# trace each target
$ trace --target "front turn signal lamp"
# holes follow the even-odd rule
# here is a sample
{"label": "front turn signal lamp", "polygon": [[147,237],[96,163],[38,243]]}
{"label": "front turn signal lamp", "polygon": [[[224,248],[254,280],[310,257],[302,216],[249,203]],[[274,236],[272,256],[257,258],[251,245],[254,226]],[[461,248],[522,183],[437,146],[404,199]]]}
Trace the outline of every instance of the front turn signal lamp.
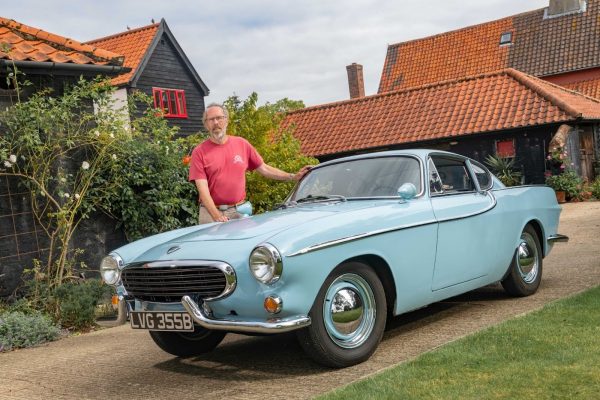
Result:
{"label": "front turn signal lamp", "polygon": [[266,311],[272,314],[276,314],[280,312],[282,308],[283,302],[281,298],[277,296],[268,296],[264,301],[264,307]]}

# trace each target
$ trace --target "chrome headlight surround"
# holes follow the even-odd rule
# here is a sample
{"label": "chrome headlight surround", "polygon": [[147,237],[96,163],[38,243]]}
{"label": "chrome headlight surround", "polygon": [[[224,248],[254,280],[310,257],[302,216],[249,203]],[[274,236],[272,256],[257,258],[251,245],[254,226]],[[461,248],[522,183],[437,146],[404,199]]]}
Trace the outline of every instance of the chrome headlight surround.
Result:
{"label": "chrome headlight surround", "polygon": [[265,284],[272,284],[278,281],[282,273],[283,269],[282,257],[278,250],[272,245],[268,243],[263,243],[254,248],[251,253],[249,259],[249,265],[250,271],[256,280]]}
{"label": "chrome headlight surround", "polygon": [[112,253],[102,259],[99,270],[100,270],[100,274],[105,283],[112,285],[117,285],[120,280],[121,269],[124,263],[122,259],[116,254]]}

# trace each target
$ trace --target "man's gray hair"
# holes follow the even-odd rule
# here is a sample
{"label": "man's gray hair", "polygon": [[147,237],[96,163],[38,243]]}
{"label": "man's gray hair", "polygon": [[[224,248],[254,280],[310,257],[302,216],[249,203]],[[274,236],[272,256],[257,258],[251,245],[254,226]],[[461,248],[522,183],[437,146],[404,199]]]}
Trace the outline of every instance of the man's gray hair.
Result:
{"label": "man's gray hair", "polygon": [[217,103],[211,103],[207,105],[203,114],[202,119],[203,124],[206,124],[207,110],[210,108],[216,107],[220,108],[223,112],[224,116],[228,119],[229,119],[229,114],[227,109],[223,104]]}

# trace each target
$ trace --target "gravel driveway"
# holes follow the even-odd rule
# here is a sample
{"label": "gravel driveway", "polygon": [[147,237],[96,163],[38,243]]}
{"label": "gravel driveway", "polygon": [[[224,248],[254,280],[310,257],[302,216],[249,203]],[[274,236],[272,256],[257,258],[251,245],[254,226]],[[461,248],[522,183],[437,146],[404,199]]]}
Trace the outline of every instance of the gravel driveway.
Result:
{"label": "gravel driveway", "polygon": [[541,287],[536,295],[518,299],[507,297],[499,286],[487,287],[397,318],[391,323],[378,350],[370,360],[360,365],[340,370],[329,370],[316,365],[305,356],[291,334],[274,337],[250,337],[231,335],[212,353],[205,357],[181,360],[164,353],[155,346],[146,332],[132,330],[126,325],[65,339],[38,347],[0,354],[0,399],[105,399],[109,398],[138,399],[260,399],[281,398],[300,399],[309,398],[370,375],[476,331],[510,318],[539,308],[549,302],[600,285],[600,202],[564,204],[559,232],[570,236],[570,243],[558,243],[544,263],[544,275]]}

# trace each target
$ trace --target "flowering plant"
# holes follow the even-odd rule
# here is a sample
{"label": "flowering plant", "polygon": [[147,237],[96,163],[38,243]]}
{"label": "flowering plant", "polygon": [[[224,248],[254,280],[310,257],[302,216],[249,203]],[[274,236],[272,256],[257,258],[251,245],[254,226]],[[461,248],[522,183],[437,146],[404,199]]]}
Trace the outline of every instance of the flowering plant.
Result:
{"label": "flowering plant", "polygon": [[566,149],[562,146],[553,146],[550,150],[547,156],[548,163],[552,174],[559,174],[565,171],[566,167],[570,164],[567,153]]}

